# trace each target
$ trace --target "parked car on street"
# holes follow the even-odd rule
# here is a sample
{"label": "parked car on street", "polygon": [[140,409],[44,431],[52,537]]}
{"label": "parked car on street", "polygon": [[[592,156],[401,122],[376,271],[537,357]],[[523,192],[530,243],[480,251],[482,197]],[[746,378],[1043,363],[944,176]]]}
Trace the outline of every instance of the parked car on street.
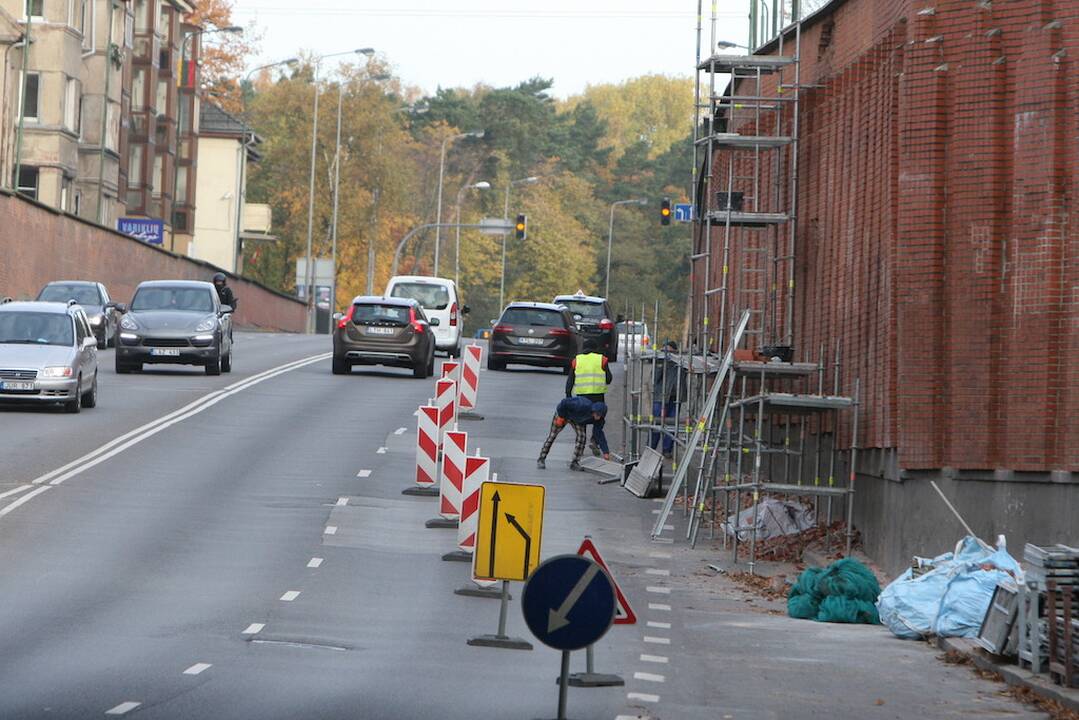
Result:
{"label": "parked car on street", "polygon": [[615,362],[618,357],[618,334],[616,323],[623,320],[622,316],[617,317],[613,314],[606,299],[586,295],[580,290],[574,295],[559,295],[551,302],[568,308],[583,338],[591,338],[598,342],[601,353],[607,356],[610,361]]}
{"label": "parked car on street", "polygon": [[648,326],[644,322],[630,320],[618,323],[618,352],[626,357],[634,357],[639,356],[642,349],[646,349],[651,342]]}
{"label": "parked car on street", "polygon": [[489,346],[487,367],[491,370],[505,370],[508,364],[521,364],[544,367],[560,367],[568,374],[571,362],[580,348],[581,344],[576,325],[568,309],[561,305],[530,302],[519,302],[508,305],[493,328]]}
{"label": "parked car on street", "polygon": [[65,281],[53,281],[44,286],[37,296],[38,301],[58,302],[66,303],[72,299],[83,308],[88,318],[99,348],[112,347],[115,343],[117,327],[117,315],[115,311],[115,304],[111,300],[106,288],[102,283],[89,281]]}
{"label": "parked car on street", "polygon": [[98,346],[83,307],[73,302],[2,302],[0,306],[0,402],[61,403],[67,412],[78,413],[83,407],[92,408],[97,404],[98,382]]}
{"label": "parked car on street", "polygon": [[359,296],[354,299],[345,314],[337,313],[334,317],[332,373],[337,374],[349,374],[354,365],[378,365],[411,368],[415,378],[428,378],[434,373],[435,331],[440,326],[440,317],[428,317],[419,301],[409,298],[398,298]]}
{"label": "parked car on street", "polygon": [[207,375],[218,375],[232,370],[231,307],[221,305],[212,282],[165,280],[144,282],[139,285],[129,306],[117,305],[123,314],[120,321],[120,340],[116,345],[115,367],[118,374],[141,371],[144,364],[165,363],[203,366]]}
{"label": "parked car on street", "polygon": [[435,329],[436,349],[447,353],[449,357],[460,357],[463,321],[463,316],[470,312],[470,307],[462,304],[454,281],[443,278],[428,276],[394,276],[389,280],[384,296],[390,298],[407,298],[415,300],[420,304],[426,317],[432,320],[439,319]]}

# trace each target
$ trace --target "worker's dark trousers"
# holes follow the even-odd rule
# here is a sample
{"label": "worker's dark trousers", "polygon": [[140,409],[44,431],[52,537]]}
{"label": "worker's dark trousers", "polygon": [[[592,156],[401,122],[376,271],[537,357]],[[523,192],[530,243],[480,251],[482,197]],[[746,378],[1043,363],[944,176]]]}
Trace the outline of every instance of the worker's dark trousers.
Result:
{"label": "worker's dark trousers", "polygon": [[555,440],[566,424],[572,425],[576,434],[576,439],[573,457],[573,462],[578,462],[583,454],[586,442],[586,428],[576,423],[568,422],[560,426],[557,423],[558,416],[556,414],[552,421],[548,435],[545,440],[538,459],[542,461],[545,460]]}

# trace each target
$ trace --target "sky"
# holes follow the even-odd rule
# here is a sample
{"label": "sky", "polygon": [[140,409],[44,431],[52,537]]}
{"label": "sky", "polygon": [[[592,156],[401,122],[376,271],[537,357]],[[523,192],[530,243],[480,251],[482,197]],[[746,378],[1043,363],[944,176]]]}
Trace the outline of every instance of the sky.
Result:
{"label": "sky", "polygon": [[[302,0],[234,0],[234,21],[262,33],[261,56],[251,66],[291,57],[302,51],[326,54],[373,46],[405,84],[430,93],[441,87],[470,87],[480,83],[498,87],[512,85],[535,76],[554,79],[554,95],[564,98],[581,92],[588,84],[613,83],[646,74],[691,76],[696,58],[696,0]],[[745,43],[749,0],[718,0],[717,39]],[[709,44],[710,0],[705,0],[705,46]]]}

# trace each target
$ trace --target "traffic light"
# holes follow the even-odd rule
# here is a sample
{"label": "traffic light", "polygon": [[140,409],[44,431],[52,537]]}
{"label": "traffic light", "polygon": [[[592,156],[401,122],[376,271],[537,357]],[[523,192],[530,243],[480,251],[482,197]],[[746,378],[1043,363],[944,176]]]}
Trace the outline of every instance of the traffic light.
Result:
{"label": "traffic light", "polygon": [[527,216],[524,214],[518,214],[516,219],[515,230],[515,236],[517,240],[524,240],[527,236]]}
{"label": "traffic light", "polygon": [[666,226],[670,226],[672,213],[670,198],[664,198],[661,202],[660,216],[661,214],[661,225]]}

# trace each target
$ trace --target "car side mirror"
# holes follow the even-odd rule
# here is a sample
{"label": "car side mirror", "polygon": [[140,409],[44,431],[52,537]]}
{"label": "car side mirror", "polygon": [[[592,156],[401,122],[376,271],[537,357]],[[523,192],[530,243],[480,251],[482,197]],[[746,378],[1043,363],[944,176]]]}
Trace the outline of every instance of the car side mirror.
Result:
{"label": "car side mirror", "polygon": [[112,302],[108,302],[103,305],[103,312],[108,312],[116,309],[116,303]]}
{"label": "car side mirror", "polygon": [[227,305],[222,305],[219,312],[223,315],[232,314],[234,311],[234,307]]}
{"label": "car side mirror", "polygon": [[436,317],[433,317],[428,319],[428,324],[433,327],[436,327],[440,325],[440,319]]}
{"label": "car side mirror", "polygon": [[620,313],[616,317],[616,322],[619,323],[625,322],[625,315]]}
{"label": "car side mirror", "polygon": [[83,347],[86,348],[92,346],[96,348],[97,346],[97,339],[91,335],[83,339]]}
{"label": "car side mirror", "polygon": [[461,308],[461,313],[462,315],[466,315],[470,313],[471,311],[470,306],[464,304]]}
{"label": "car side mirror", "polygon": [[123,314],[128,312],[128,308],[127,304],[123,303],[111,303],[114,310],[119,313]]}
{"label": "car side mirror", "polygon": [[332,321],[336,323],[340,321],[344,316],[344,314],[340,312],[335,312],[332,316]]}

